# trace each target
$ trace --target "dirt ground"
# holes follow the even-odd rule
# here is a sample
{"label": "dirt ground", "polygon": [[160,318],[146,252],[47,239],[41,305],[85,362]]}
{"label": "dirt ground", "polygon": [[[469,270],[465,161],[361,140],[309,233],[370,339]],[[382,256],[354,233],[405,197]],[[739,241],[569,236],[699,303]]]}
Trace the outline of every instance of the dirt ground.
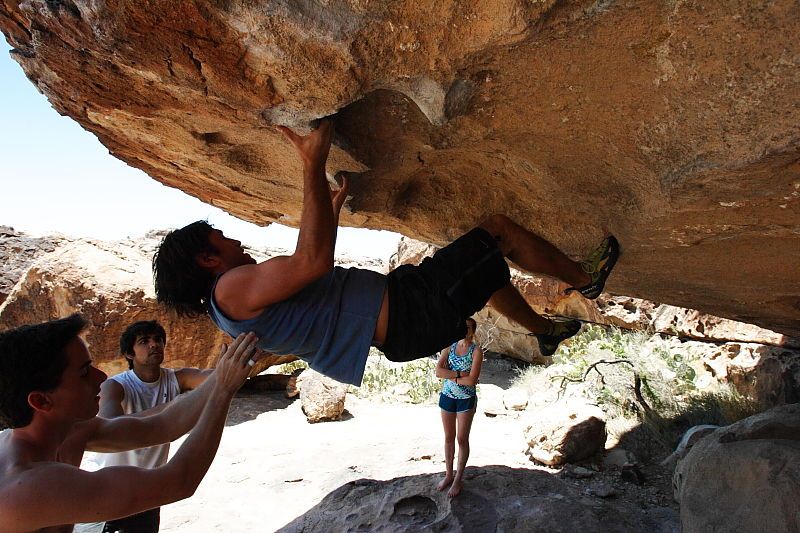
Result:
{"label": "dirt ground", "polygon": [[[287,400],[281,392],[243,393],[235,397],[217,457],[194,497],[162,508],[162,532],[226,531],[230,532],[275,531],[317,504],[328,494],[345,483],[359,479],[387,480],[402,476],[443,472],[442,432],[438,406],[379,402],[348,395],[345,415],[340,421],[308,424],[298,401]],[[584,463],[582,468],[551,469],[533,464],[524,453],[525,412],[493,417],[484,415],[480,401],[471,436],[470,467],[495,465],[544,471],[559,476],[588,494],[622,499],[641,507],[676,507],[671,497],[671,473],[658,465],[648,465],[641,468],[645,481],[641,486],[623,479],[619,471],[602,471],[597,461]],[[488,365],[482,381],[504,389],[510,386],[514,364],[500,360]],[[171,450],[176,450],[182,441],[177,441]]]}

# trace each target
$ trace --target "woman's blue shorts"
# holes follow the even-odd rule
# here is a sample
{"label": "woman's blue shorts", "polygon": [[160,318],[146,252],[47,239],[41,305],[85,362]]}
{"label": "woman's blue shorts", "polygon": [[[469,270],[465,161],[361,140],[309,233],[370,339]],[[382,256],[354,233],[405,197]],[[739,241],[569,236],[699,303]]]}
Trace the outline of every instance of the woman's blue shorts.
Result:
{"label": "woman's blue shorts", "polygon": [[454,399],[440,392],[439,407],[443,410],[452,413],[460,413],[469,411],[476,408],[477,404],[477,396],[466,399]]}

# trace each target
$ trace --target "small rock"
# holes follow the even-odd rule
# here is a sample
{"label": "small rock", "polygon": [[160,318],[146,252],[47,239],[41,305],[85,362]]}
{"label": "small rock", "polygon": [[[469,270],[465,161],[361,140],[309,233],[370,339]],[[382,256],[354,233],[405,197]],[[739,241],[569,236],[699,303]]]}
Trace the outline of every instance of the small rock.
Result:
{"label": "small rock", "polygon": [[587,458],[604,449],[606,438],[605,415],[599,407],[580,401],[569,401],[555,403],[546,411],[536,412],[530,419],[524,434],[528,447],[527,453],[532,460],[551,466],[577,461]]}
{"label": "small rock", "polygon": [[638,485],[642,485],[646,482],[644,475],[636,465],[627,465],[622,468],[621,473],[621,477],[624,481]]}
{"label": "small rock", "polygon": [[480,385],[480,399],[478,403],[479,408],[483,411],[486,416],[491,417],[507,414],[502,398],[504,391],[499,387],[489,383]]}
{"label": "small rock", "polygon": [[486,401],[481,400],[478,404],[483,411],[486,416],[493,417],[500,415],[506,415],[506,410],[504,404],[496,398],[492,398]]}
{"label": "small rock", "polygon": [[603,498],[608,498],[616,496],[619,494],[619,491],[614,487],[608,484],[601,482],[597,482],[590,487],[590,492],[596,496]]}

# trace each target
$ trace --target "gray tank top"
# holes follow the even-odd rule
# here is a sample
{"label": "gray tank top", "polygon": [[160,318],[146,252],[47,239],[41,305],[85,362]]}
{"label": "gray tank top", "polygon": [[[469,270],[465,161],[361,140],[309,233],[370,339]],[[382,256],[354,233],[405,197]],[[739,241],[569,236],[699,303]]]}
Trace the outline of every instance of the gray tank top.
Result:
{"label": "gray tank top", "polygon": [[280,355],[294,355],[306,361],[315,370],[344,383],[360,386],[380,309],[387,276],[369,270],[337,267],[323,277],[313,282],[291,297],[268,307],[259,315],[248,320],[234,321],[225,316],[217,306],[214,296],[215,283],[209,299],[209,315],[218,327],[233,337],[243,332],[253,331],[259,338],[258,348]]}

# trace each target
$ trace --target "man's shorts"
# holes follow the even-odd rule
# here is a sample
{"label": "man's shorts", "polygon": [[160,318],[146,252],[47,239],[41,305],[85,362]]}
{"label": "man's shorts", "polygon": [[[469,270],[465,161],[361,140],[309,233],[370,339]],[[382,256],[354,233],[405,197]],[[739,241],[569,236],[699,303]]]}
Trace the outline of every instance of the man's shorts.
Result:
{"label": "man's shorts", "polygon": [[475,228],[417,265],[403,265],[389,273],[387,281],[389,302],[389,317],[386,343],[380,348],[389,360],[401,362],[432,355],[443,348],[464,337],[466,333],[465,319],[482,309],[494,292],[508,284],[510,280],[509,268],[493,237],[483,228]]}
{"label": "man's shorts", "polygon": [[160,525],[160,508],[155,508],[131,516],[106,522],[102,533],[158,533]]}
{"label": "man's shorts", "polygon": [[439,406],[442,410],[451,413],[460,413],[469,411],[476,408],[477,404],[477,396],[465,399],[458,399],[452,398],[440,392]]}

